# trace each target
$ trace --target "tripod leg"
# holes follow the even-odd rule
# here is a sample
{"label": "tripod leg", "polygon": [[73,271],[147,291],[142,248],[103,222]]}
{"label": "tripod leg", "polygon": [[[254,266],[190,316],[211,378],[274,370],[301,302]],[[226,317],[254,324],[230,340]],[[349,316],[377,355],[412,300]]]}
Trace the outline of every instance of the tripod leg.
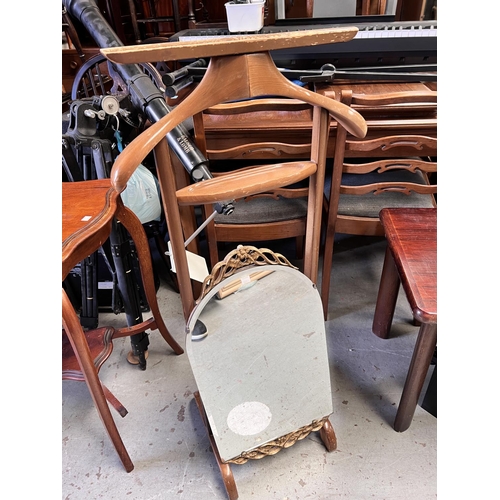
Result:
{"label": "tripod leg", "polygon": [[[123,300],[128,326],[137,325],[143,321],[139,298],[138,289],[130,259],[130,254],[128,242],[122,225],[114,221],[112,230],[110,236],[110,240],[117,278],[118,287]],[[143,332],[131,336],[131,344],[133,355],[137,358],[139,369],[146,370],[146,359],[145,354],[149,344],[149,338],[147,332]]]}
{"label": "tripod leg", "polygon": [[[131,260],[130,247],[126,233],[122,226],[115,220],[109,237],[119,292],[122,298],[128,326],[133,326],[143,322],[137,283],[135,277]],[[109,141],[92,140],[92,156],[98,178],[108,178],[113,160],[113,155]],[[131,336],[132,351],[137,360],[140,369],[146,370],[146,353],[149,343],[149,339],[147,333],[143,332]]]}

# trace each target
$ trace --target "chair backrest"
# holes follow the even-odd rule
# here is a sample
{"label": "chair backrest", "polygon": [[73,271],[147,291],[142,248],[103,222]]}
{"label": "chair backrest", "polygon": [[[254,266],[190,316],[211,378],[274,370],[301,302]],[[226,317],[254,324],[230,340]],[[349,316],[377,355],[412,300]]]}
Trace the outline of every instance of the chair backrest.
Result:
{"label": "chair backrest", "polygon": [[[436,205],[437,183],[437,138],[425,135],[407,134],[396,128],[384,135],[368,139],[358,139],[350,136],[343,126],[338,125],[332,177],[328,196],[329,202],[329,224],[335,224],[335,232],[351,234],[371,234],[383,235],[383,230],[378,217],[379,211],[386,206],[427,207]],[[340,102],[360,110],[364,107],[382,110],[397,106],[412,107],[435,106],[437,101],[437,92],[403,92],[367,96],[361,95],[354,95],[348,90],[343,90],[340,94]]]}
{"label": "chair backrest", "polygon": [[334,241],[336,233],[359,235],[384,236],[384,230],[379,218],[380,210],[387,207],[402,207],[429,208],[437,205],[437,137],[404,133],[406,126],[414,126],[415,122],[408,113],[409,123],[397,118],[406,108],[417,113],[428,106],[436,106],[437,92],[406,91],[388,94],[354,95],[351,90],[342,90],[338,97],[340,102],[360,110],[364,108],[368,112],[376,109],[379,115],[393,117],[383,121],[386,133],[376,130],[365,139],[352,137],[342,125],[338,123],[335,146],[333,168],[330,179],[325,182],[325,194],[327,201],[326,233],[324,238],[321,292],[325,319],[327,319]]}

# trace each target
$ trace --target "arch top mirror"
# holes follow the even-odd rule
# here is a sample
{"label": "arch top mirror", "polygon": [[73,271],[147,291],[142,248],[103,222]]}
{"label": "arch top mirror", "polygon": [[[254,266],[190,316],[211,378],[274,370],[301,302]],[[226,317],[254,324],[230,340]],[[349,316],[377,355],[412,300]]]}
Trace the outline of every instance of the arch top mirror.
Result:
{"label": "arch top mirror", "polygon": [[189,319],[187,327],[186,350],[198,388],[197,402],[202,403],[208,425],[222,462],[229,463],[242,463],[251,458],[259,458],[276,452],[315,431],[329,427],[327,449],[335,449],[334,434],[327,419],[333,411],[329,365],[321,301],[316,287],[306,276],[291,265],[282,255],[253,247],[239,247],[216,266],[204,284],[205,288]]}

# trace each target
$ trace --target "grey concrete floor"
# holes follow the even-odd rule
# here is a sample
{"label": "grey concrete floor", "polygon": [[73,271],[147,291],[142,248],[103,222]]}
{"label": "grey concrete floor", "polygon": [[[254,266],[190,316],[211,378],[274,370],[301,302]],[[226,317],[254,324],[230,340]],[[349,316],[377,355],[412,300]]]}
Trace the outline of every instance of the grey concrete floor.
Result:
{"label": "grey concrete floor", "polygon": [[[326,326],[334,411],[330,418],[337,437],[338,449],[328,454],[317,432],[275,455],[232,467],[240,499],[291,500],[348,498],[357,500],[370,499],[426,500],[437,497],[437,419],[418,405],[410,429],[402,433],[395,432],[392,426],[418,331],[411,321],[411,312],[402,291],[399,298],[393,325],[393,339],[381,340],[370,331],[386,243],[379,238],[346,239],[337,244],[333,263],[329,315]],[[203,424],[193,397],[197,389],[186,354],[176,356],[157,332],[151,332],[147,368],[144,372],[126,362],[126,355],[129,350],[129,339],[115,340],[113,353],[101,369],[100,378],[130,412],[123,419],[112,410],[123,440],[135,466],[132,472],[126,473],[100,421],[85,384],[81,382],[62,381],[62,498],[66,500],[114,499],[149,500],[226,499],[227,495]],[[179,296],[163,281],[157,295],[168,328],[179,343],[184,346],[184,323]],[[124,326],[125,316],[103,313],[100,323]]]}

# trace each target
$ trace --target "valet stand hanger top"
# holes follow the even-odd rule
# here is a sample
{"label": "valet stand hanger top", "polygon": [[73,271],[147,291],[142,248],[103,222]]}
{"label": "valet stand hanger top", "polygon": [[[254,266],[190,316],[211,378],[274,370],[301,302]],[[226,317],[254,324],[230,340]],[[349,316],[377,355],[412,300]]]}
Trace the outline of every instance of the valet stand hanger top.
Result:
{"label": "valet stand hanger top", "polygon": [[183,304],[186,320],[194,306],[193,294],[188,274],[187,283],[183,284],[182,270],[188,269],[184,246],[180,217],[168,215],[178,213],[178,205],[205,204],[234,199],[285,186],[314,174],[316,166],[310,162],[295,162],[274,168],[269,166],[256,170],[255,174],[238,174],[228,180],[224,177],[205,180],[175,191],[175,178],[160,166],[170,162],[166,141],[162,141],[171,130],[188,118],[208,108],[221,103],[269,95],[277,95],[303,101],[326,110],[354,136],[361,138],[366,135],[367,127],[364,118],[355,110],[339,102],[306,89],[291,82],[280,73],[269,53],[270,50],[344,42],[353,39],[359,29],[348,27],[265,34],[234,36],[227,38],[162,43],[139,46],[123,46],[100,49],[102,54],[113,63],[128,64],[207,57],[211,58],[203,79],[190,95],[170,112],[148,128],[129,144],[113,165],[110,177],[113,186],[120,194],[126,187],[127,181],[144,158],[154,149],[158,167],[158,173],[176,267]]}
{"label": "valet stand hanger top", "polygon": [[[352,40],[358,31],[356,27],[347,27],[267,34],[239,36],[180,42],[171,42],[133,46],[123,46],[100,49],[101,53],[113,63],[127,64],[208,57],[212,58],[202,81],[188,97],[172,111],[150,127],[127,147],[136,151],[141,160],[152,150],[165,135],[187,118],[212,106],[225,102],[272,94],[298,99],[324,108],[354,136],[361,138],[366,135],[367,128],[365,120],[358,112],[336,101],[310,91],[291,82],[280,73],[268,52],[282,48],[288,48],[344,42]],[[120,164],[124,155],[120,155],[115,163],[114,173],[120,173],[111,181],[120,192],[124,189],[129,178],[137,166],[131,161],[131,171]]]}

